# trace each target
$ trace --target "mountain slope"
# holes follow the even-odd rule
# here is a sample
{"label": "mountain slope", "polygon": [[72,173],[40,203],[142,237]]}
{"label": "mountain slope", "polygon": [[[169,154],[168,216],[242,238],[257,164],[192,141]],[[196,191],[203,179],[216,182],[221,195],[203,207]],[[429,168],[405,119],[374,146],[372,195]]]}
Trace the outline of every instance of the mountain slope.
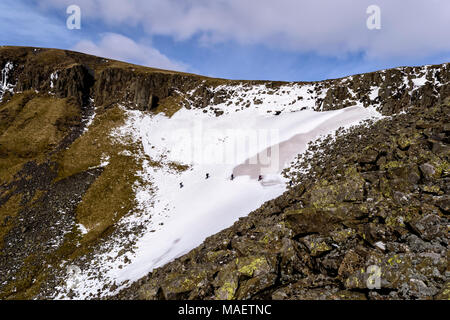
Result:
{"label": "mountain slope", "polygon": [[[280,280],[280,273],[273,271],[272,258],[285,259],[284,253],[272,257],[271,245],[278,246],[278,240],[266,239],[268,251],[260,250],[257,244],[238,250],[239,245],[210,243],[211,266],[202,260],[202,250],[211,240],[175,262],[167,263],[199,245],[207,237],[233,224],[236,220],[263,205],[257,212],[262,212],[275,201],[285,201],[286,194],[295,194],[289,203],[296,201],[298,209],[305,205],[297,185],[282,195],[289,180],[305,185],[305,177],[294,175],[298,170],[290,162],[306,149],[306,144],[341,127],[360,124],[368,118],[380,121],[353,130],[365,130],[364,135],[390,126],[385,123],[391,120],[395,129],[388,130],[390,138],[399,134],[402,115],[380,120],[384,116],[400,113],[410,115],[413,122],[432,109],[430,125],[434,128],[447,122],[448,113],[443,104],[449,92],[449,65],[398,68],[333,80],[310,83],[290,83],[255,81],[232,81],[141,67],[67,51],[31,48],[1,47],[0,52],[1,83],[0,90],[0,234],[2,241],[0,256],[0,298],[105,297],[118,293],[139,278],[144,277],[127,291],[122,291],[118,297],[210,298],[276,296],[275,291],[302,278],[312,280],[318,271],[310,266],[309,273],[290,268],[285,280]],[[216,271],[222,253],[227,257],[249,262],[252,272],[236,275],[233,264],[226,264],[231,270],[218,278]],[[439,187],[445,199],[447,192],[440,179],[446,179],[447,155],[438,153],[440,174],[427,188]],[[239,223],[211,238],[230,243],[236,238],[250,236],[249,231],[235,231]],[[282,230],[289,253],[305,240],[297,236],[287,237],[297,227],[293,225]],[[281,159],[275,166],[249,162],[256,154],[262,159],[274,149],[280,157],[269,157],[269,163]],[[277,216],[260,227],[267,236],[276,226]],[[433,288],[427,296],[435,296],[444,283],[440,278],[433,281]],[[437,144],[446,150],[446,130],[438,133]],[[232,142],[240,142],[243,135],[248,142],[241,151],[236,151]],[[201,282],[203,293],[178,285],[185,280],[189,288]],[[261,263],[265,276],[275,278],[275,282],[257,277]],[[429,158],[408,160],[420,165],[434,159],[430,154]],[[281,177],[281,170],[288,167],[293,171],[288,178]],[[447,212],[436,204],[436,214],[442,219]],[[259,250],[257,259],[244,250]],[[196,280],[176,270],[185,268]],[[385,168],[375,167],[381,176],[387,174]],[[364,146],[352,141],[352,151]],[[361,219],[361,225],[370,225],[374,221]],[[347,288],[352,295],[362,288]],[[262,181],[257,180],[260,169],[264,172]],[[421,180],[413,183],[419,186],[429,183]],[[163,266],[153,274],[146,276],[152,269]],[[293,296],[302,290],[297,283]],[[270,285],[265,287],[255,284],[262,281]],[[424,201],[419,187],[419,203]],[[410,134],[423,134],[420,128]],[[200,130],[200,142],[194,134]],[[345,153],[340,161],[349,161]],[[183,267],[179,261],[190,261]],[[232,172],[236,180],[228,180]],[[326,250],[322,254],[337,254]],[[322,171],[315,179],[321,180]]]}

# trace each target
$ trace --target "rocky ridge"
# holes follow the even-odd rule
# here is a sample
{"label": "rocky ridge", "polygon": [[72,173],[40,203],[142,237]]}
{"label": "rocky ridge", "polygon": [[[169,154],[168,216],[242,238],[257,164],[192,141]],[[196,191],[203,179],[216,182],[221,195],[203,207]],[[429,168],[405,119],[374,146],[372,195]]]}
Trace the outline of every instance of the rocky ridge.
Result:
{"label": "rocky ridge", "polygon": [[[236,87],[243,86],[245,91],[250,91],[253,86],[263,86],[257,94],[286,95],[290,86],[307,86],[307,95],[297,96],[288,105],[293,105],[296,100],[311,100],[311,108],[319,111],[334,110],[354,105],[359,103],[366,107],[377,106],[384,115],[396,114],[409,105],[428,107],[442,101],[442,97],[449,96],[450,67],[448,63],[440,65],[417,67],[402,67],[356,75],[344,78],[313,82],[286,83],[273,81],[246,81],[215,79],[189,74],[140,67],[68,51],[33,48],[1,47],[0,64],[3,85],[0,89],[6,101],[10,93],[31,90],[53,94],[60,98],[73,97],[81,104],[86,104],[89,97],[94,99],[97,107],[109,107],[118,103],[133,109],[154,109],[166,99],[175,97],[180,98],[180,106],[214,109],[214,106],[230,100],[236,93]],[[244,107],[250,103],[260,104],[264,102],[256,97],[243,95],[235,105]]]}

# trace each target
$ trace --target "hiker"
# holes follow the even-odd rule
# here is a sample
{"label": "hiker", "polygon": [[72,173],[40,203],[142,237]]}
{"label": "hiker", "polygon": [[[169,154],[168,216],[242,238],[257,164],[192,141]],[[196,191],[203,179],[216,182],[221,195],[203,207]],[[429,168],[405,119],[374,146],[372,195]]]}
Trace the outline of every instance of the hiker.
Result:
{"label": "hiker", "polygon": [[231,179],[233,182],[234,178],[234,174],[231,174]]}
{"label": "hiker", "polygon": [[289,186],[292,187],[293,183],[291,179],[289,182]]}
{"label": "hiker", "polygon": [[180,188],[183,188],[184,186],[182,182],[180,182]]}
{"label": "hiker", "polygon": [[261,181],[263,179],[262,175],[259,175],[258,180],[259,181]]}
{"label": "hiker", "polygon": [[210,178],[209,177],[209,173],[206,173],[206,179]]}

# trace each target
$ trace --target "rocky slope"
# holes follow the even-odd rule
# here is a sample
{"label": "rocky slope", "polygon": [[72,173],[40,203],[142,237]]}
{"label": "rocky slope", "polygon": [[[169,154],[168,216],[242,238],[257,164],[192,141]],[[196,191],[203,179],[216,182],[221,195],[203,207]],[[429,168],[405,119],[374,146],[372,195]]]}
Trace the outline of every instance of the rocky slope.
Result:
{"label": "rocky slope", "polygon": [[[204,244],[181,258],[160,268],[116,295],[120,298],[328,298],[448,298],[448,107],[450,64],[399,68],[313,83],[294,83],[223,80],[142,67],[68,51],[0,46],[0,299],[56,297],[55,288],[66,283],[67,266],[89,264],[94,254],[109,250],[109,238],[123,239],[123,252],[131,251],[136,237],[144,227],[145,221],[129,230],[120,226],[125,218],[138,213],[134,187],[143,181],[138,173],[144,160],[126,154],[142,154],[142,146],[134,142],[115,140],[110,133],[127,123],[127,110],[138,110],[152,114],[163,113],[169,117],[181,109],[203,109],[204,113],[219,116],[252,107],[264,106],[269,114],[275,115],[306,109],[319,111],[334,110],[356,105],[375,108],[389,118],[339,134],[333,144],[328,140],[311,147],[286,173],[296,184],[280,198],[271,201],[230,228],[206,240]],[[381,290],[366,290],[367,268],[372,264],[381,268]],[[90,297],[105,297],[115,292],[115,287],[106,285]],[[171,163],[176,170],[186,170],[181,164]]]}

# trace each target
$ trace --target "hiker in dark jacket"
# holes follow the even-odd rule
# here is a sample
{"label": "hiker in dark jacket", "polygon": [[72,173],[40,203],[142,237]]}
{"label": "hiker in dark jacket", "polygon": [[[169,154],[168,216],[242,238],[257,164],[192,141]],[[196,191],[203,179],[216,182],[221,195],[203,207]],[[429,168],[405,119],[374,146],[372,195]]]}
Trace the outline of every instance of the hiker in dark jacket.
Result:
{"label": "hiker in dark jacket", "polygon": [[263,179],[262,175],[259,175],[258,180],[259,181],[261,181]]}
{"label": "hiker in dark jacket", "polygon": [[180,188],[183,188],[184,186],[182,182],[180,182]]}
{"label": "hiker in dark jacket", "polygon": [[231,180],[234,180],[234,174],[231,174]]}
{"label": "hiker in dark jacket", "polygon": [[210,178],[209,177],[209,173],[206,173],[206,179]]}

